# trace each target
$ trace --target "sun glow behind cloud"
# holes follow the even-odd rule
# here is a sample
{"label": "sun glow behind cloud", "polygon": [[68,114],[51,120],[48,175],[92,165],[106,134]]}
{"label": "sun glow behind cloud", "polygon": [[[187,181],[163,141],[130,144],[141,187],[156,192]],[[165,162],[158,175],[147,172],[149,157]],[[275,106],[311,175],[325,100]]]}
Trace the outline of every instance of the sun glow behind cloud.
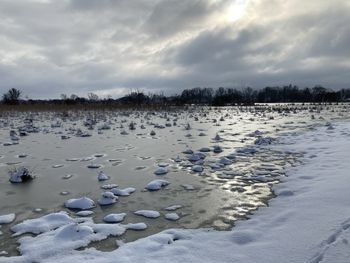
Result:
{"label": "sun glow behind cloud", "polygon": [[240,19],[244,15],[248,2],[248,0],[236,0],[229,4],[224,15],[224,21],[231,23],[235,22]]}

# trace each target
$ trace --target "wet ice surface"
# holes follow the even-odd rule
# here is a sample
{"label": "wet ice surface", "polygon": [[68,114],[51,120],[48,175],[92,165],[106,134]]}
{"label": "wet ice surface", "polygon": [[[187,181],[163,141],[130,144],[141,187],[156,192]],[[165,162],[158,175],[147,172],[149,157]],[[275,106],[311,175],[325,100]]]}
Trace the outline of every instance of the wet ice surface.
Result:
{"label": "wet ice surface", "polygon": [[[1,113],[0,126],[0,215],[16,213],[15,222],[1,226],[0,249],[12,255],[16,254],[17,238],[11,236],[10,227],[29,218],[35,218],[54,212],[65,210],[75,218],[77,210],[70,210],[64,207],[65,201],[85,196],[95,201],[94,213],[90,216],[98,223],[102,223],[105,215],[126,213],[123,224],[144,222],[143,231],[128,231],[121,236],[89,244],[101,250],[111,250],[116,248],[116,239],[127,242],[170,228],[188,228],[211,227],[220,230],[229,230],[236,220],[245,218],[260,206],[265,206],[273,194],[270,189],[284,174],[284,167],[297,164],[299,155],[286,152],[278,152],[258,145],[269,143],[271,138],[277,138],[285,133],[298,132],[309,129],[317,125],[325,125],[337,118],[347,118],[348,105],[326,106],[298,105],[292,110],[286,110],[290,105],[269,107],[220,108],[198,108],[168,112],[113,112],[109,111],[56,113]],[[10,184],[8,171],[24,165],[35,175],[35,180],[22,184]],[[103,192],[112,192],[121,193],[116,203],[102,206],[97,203]],[[155,180],[167,181],[168,185],[162,184],[157,191],[144,190],[145,186]],[[153,219],[134,214],[139,210],[159,211],[160,216]],[[26,125],[27,136],[20,136],[19,128]],[[135,123],[135,130],[129,127],[131,122]],[[16,135],[10,136],[10,130],[16,131]]]}

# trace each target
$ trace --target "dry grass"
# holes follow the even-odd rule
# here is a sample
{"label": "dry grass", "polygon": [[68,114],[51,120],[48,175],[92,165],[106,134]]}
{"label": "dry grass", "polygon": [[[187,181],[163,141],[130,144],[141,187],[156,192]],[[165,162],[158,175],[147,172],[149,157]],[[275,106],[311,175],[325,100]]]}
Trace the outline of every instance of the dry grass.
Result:
{"label": "dry grass", "polygon": [[112,111],[138,111],[142,110],[153,111],[175,111],[179,109],[183,109],[185,106],[160,105],[131,105],[109,104],[76,104],[72,105],[66,104],[46,104],[28,104],[10,105],[0,104],[0,112],[9,112],[13,111],[20,112],[53,111],[55,112],[66,111],[105,111],[103,110]]}

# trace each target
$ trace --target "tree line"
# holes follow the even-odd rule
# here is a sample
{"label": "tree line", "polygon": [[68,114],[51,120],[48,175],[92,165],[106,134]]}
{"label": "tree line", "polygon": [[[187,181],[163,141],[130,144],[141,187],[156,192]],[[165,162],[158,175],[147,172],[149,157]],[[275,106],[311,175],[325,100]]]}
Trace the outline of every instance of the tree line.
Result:
{"label": "tree line", "polygon": [[249,87],[241,89],[220,87],[215,89],[198,87],[190,89],[183,90],[181,94],[170,96],[166,96],[162,93],[158,94],[151,93],[147,94],[141,91],[133,91],[123,97],[118,99],[113,99],[110,95],[106,98],[102,99],[95,93],[89,93],[87,98],[78,96],[74,94],[70,95],[62,94],[59,99],[43,100],[33,100],[29,99],[25,100],[21,100],[22,91],[14,88],[10,89],[2,95],[2,104],[65,104],[69,105],[78,104],[109,104],[132,105],[184,105],[188,104],[209,105],[218,106],[243,104],[248,105],[256,103],[272,103],[317,102],[339,102],[350,101],[350,89],[343,89],[336,91],[331,90],[319,85],[311,88],[300,88],[296,85],[281,86],[267,87],[259,90],[255,90]]}

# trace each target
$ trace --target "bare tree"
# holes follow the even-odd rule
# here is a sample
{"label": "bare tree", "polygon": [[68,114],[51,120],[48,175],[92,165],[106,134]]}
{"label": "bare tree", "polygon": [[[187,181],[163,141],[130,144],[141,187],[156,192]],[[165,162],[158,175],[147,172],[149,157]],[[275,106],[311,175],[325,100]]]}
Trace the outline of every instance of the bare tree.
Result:
{"label": "bare tree", "polygon": [[88,93],[88,99],[91,101],[98,101],[99,100],[99,96],[97,94],[93,93]]}
{"label": "bare tree", "polygon": [[10,88],[4,95],[3,93],[2,99],[4,103],[9,104],[18,104],[20,98],[22,93],[21,90],[14,88]]}

